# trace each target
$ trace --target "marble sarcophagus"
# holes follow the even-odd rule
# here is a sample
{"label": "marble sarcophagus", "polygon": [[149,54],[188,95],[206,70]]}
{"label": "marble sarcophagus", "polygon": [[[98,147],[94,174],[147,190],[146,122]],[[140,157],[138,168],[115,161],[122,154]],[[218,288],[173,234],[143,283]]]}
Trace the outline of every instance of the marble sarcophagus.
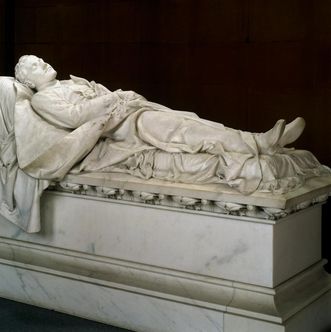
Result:
{"label": "marble sarcophagus", "polygon": [[31,234],[26,233],[4,219],[0,220],[0,296],[141,332],[187,331],[220,332],[322,332],[331,328],[331,278],[323,269],[325,262],[321,256],[321,208],[331,191],[331,177],[311,178],[301,189],[282,195],[260,193],[244,196],[225,186],[176,184],[153,179],[146,181],[123,174],[91,174],[78,176],[69,175],[61,182],[54,182],[42,196],[41,205],[42,232]]}

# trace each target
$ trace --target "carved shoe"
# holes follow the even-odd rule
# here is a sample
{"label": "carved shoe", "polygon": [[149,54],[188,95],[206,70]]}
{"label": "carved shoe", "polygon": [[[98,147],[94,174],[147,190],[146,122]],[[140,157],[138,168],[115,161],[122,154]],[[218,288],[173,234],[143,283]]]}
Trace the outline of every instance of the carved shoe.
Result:
{"label": "carved shoe", "polygon": [[290,123],[285,126],[285,129],[283,134],[279,141],[279,145],[282,147],[286,145],[290,144],[299,138],[299,137],[302,133],[305,127],[305,121],[302,117],[298,117]]}
{"label": "carved shoe", "polygon": [[284,119],[282,119],[277,121],[273,128],[266,132],[261,134],[258,134],[256,137],[257,144],[261,154],[274,154],[279,146],[279,142],[284,132],[286,123]]}

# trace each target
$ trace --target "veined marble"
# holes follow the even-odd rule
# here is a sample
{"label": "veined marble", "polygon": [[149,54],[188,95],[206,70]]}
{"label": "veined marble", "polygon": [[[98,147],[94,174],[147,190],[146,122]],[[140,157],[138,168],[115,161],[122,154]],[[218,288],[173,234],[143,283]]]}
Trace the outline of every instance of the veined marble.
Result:
{"label": "veined marble", "polygon": [[2,277],[0,282],[1,288],[0,295],[15,300],[43,307],[121,327],[134,331],[147,332],[182,331],[189,332],[193,331],[202,332],[208,331],[215,332],[223,331],[223,313],[218,311],[205,309],[198,306],[193,306],[144,295],[111,287],[96,285],[91,277],[88,281],[77,279],[75,275],[66,274],[59,276],[19,267],[11,268],[1,265],[0,269]]}
{"label": "veined marble", "polygon": [[[310,329],[314,321],[314,326],[324,328],[330,324],[321,305],[330,303],[330,278],[322,269],[324,262],[320,262],[275,288],[269,288],[234,282],[217,278],[212,278],[134,263],[120,261],[77,252],[21,242],[16,240],[2,239],[0,245],[0,295],[12,299],[127,328],[136,331],[158,331],[162,332],[201,331],[248,332],[265,331],[298,331],[296,320],[301,328],[303,317],[311,326],[302,332],[316,332]],[[312,321],[301,314],[302,310],[315,313]],[[287,325],[296,328],[284,330]],[[316,317],[316,304],[320,311]]]}

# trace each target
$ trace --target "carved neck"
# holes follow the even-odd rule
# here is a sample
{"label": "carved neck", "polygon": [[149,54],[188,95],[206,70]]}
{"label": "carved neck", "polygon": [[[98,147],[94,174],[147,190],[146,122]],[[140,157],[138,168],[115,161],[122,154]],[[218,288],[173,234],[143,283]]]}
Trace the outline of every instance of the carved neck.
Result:
{"label": "carved neck", "polygon": [[43,90],[50,87],[55,86],[58,82],[59,81],[55,79],[51,81],[40,85],[38,86],[36,86],[36,90],[39,91]]}

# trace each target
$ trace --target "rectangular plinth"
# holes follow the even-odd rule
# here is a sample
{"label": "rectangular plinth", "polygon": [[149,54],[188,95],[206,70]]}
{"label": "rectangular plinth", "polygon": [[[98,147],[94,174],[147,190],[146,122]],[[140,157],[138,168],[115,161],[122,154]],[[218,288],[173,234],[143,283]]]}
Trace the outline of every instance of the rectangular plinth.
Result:
{"label": "rectangular plinth", "polygon": [[321,205],[316,205],[276,221],[234,216],[145,204],[53,192],[44,193],[42,204],[42,232],[35,234],[26,234],[4,220],[0,223],[1,236],[59,248],[148,265],[205,276],[268,287],[274,287],[321,259],[320,244],[320,235]]}

